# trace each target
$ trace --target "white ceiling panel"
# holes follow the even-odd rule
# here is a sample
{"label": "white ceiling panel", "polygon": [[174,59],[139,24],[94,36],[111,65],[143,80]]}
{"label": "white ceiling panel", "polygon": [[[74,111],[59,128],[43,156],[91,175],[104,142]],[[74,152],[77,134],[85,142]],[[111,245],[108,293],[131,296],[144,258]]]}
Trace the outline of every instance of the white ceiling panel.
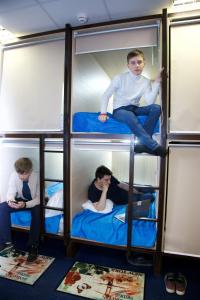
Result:
{"label": "white ceiling panel", "polygon": [[78,21],[78,16],[81,14],[85,14],[88,18],[87,24],[90,24],[134,17],[149,15],[157,13],[161,13],[163,8],[169,7],[173,0],[0,0],[0,25],[11,31],[19,36],[21,35],[63,28],[67,24],[71,24],[71,26],[79,26],[83,24]]}
{"label": "white ceiling panel", "polygon": [[158,13],[162,13],[162,9],[168,7],[171,1],[169,0],[125,0],[121,1],[111,0],[105,0],[105,2],[109,11],[109,13],[112,19],[116,19],[129,18],[141,16],[154,14]]}
{"label": "white ceiling panel", "polygon": [[44,7],[48,14],[50,14],[53,18],[59,25],[64,27],[65,23],[69,23],[73,26],[80,25],[79,21],[77,20],[77,16],[82,13],[86,14],[88,17],[88,24],[99,22],[107,21],[110,20],[109,16],[107,12],[106,7],[103,0],[72,0],[74,1],[68,0],[56,0],[58,1],[53,1],[44,3],[43,2],[42,7]]}
{"label": "white ceiling panel", "polygon": [[29,7],[18,10],[16,10],[6,13],[0,14],[0,24],[5,27],[5,28],[18,35],[22,35],[34,33],[53,29],[57,29],[58,27],[48,16],[39,6],[31,6],[33,7]]}
{"label": "white ceiling panel", "polygon": [[30,6],[35,5],[37,4],[35,0],[16,0],[18,1],[14,0],[0,0],[0,13],[5,12],[11,11],[12,10],[19,9]]}

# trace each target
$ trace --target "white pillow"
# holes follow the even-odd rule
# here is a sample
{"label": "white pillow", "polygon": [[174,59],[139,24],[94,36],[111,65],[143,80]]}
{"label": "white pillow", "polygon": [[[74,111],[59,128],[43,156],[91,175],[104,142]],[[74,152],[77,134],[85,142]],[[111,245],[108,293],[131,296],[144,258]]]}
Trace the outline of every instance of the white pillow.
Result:
{"label": "white pillow", "polygon": [[[47,206],[50,206],[59,208],[63,208],[63,190],[61,190],[57,192],[50,197],[47,203]],[[63,211],[58,211],[49,209],[45,209],[45,217],[52,217],[58,215],[63,214]]]}
{"label": "white pillow", "polygon": [[113,207],[113,203],[110,199],[106,199],[106,206],[104,210],[99,211],[94,207],[93,203],[89,200],[88,200],[84,203],[82,205],[83,209],[87,209],[93,211],[93,212],[104,213],[110,213],[112,211]]}

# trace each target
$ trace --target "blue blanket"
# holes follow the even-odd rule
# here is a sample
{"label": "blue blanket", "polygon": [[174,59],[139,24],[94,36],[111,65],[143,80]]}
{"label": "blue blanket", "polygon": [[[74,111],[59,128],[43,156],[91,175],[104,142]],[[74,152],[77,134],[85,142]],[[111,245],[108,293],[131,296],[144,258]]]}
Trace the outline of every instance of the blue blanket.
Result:
{"label": "blue blanket", "polygon": [[[88,210],[83,211],[75,215],[73,219],[71,235],[74,237],[78,237],[96,241],[108,244],[117,245],[127,245],[127,236],[128,224],[120,221],[114,216],[124,213],[127,206],[121,205],[119,206],[115,206],[112,212],[107,214],[96,213]],[[155,222],[134,220],[133,222],[132,239],[132,246],[153,247],[155,243],[156,239],[156,226]],[[155,205],[153,202],[149,213],[149,217],[155,217]]]}
{"label": "blue blanket", "polygon": [[[73,119],[73,132],[94,132],[105,133],[126,134],[130,134],[132,133],[128,126],[127,125],[117,121],[113,119],[111,114],[107,114],[109,115],[109,119],[104,123],[100,122],[98,119],[99,113],[82,112],[78,112],[74,114]],[[138,119],[141,123],[143,125],[146,118],[146,116],[139,116]],[[155,128],[154,133],[160,132],[159,131],[159,122],[158,122]]]}
{"label": "blue blanket", "polygon": [[[11,213],[11,223],[12,225],[16,225],[24,227],[26,227],[30,226],[31,220],[31,212],[27,210],[28,211],[24,211],[16,212]],[[45,218],[45,231],[49,233],[54,233],[54,234],[58,233],[60,220],[62,216],[63,215],[56,215],[58,216],[48,217],[50,218]]]}

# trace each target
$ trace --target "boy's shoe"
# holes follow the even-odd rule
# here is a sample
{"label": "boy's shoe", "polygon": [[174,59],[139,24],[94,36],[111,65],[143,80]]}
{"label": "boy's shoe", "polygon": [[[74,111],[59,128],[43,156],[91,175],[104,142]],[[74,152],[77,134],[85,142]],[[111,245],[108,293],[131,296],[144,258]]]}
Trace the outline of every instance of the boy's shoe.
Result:
{"label": "boy's shoe", "polygon": [[185,277],[185,276],[180,273],[179,273],[177,277],[176,278],[176,294],[179,295],[184,295],[186,290],[187,285],[187,281]]}
{"label": "boy's shoe", "polygon": [[154,154],[158,156],[160,156],[164,158],[168,152],[169,151],[160,145],[158,145],[153,151]]}
{"label": "boy's shoe", "polygon": [[37,259],[38,253],[38,247],[34,245],[33,244],[30,248],[29,252],[28,253],[27,262],[33,262]]}
{"label": "boy's shoe", "polygon": [[134,149],[135,153],[147,153],[153,155],[164,157],[165,157],[168,152],[168,150],[166,149],[160,145],[159,145],[153,150],[150,149],[144,145],[140,144],[136,144]]}
{"label": "boy's shoe", "polygon": [[176,289],[176,278],[174,273],[167,273],[164,278],[164,279],[166,290],[169,293],[175,293]]}
{"label": "boy's shoe", "polygon": [[13,247],[13,244],[11,243],[3,243],[5,244],[0,244],[0,252],[4,251],[5,250],[9,249]]}

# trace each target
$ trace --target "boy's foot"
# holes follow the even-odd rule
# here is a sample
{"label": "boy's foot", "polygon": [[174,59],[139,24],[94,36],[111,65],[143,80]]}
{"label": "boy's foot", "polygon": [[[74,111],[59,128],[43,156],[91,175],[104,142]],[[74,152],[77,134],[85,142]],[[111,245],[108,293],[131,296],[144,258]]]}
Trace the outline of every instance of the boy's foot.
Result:
{"label": "boy's foot", "polygon": [[140,144],[136,144],[134,149],[135,151],[135,153],[146,153],[158,156],[165,157],[168,152],[168,150],[163,147],[160,145],[159,145],[153,150],[150,149],[144,145]]}
{"label": "boy's foot", "polygon": [[135,145],[134,149],[135,153],[145,153],[154,154],[153,151],[148,148],[144,145],[140,144],[136,144],[138,145]]}
{"label": "boy's foot", "polygon": [[168,152],[169,151],[160,145],[158,145],[153,151],[154,154],[158,156],[165,157]]}
{"label": "boy's foot", "polygon": [[27,261],[29,262],[33,262],[37,259],[38,253],[38,247],[34,245],[33,244],[30,248],[29,252],[28,253]]}

